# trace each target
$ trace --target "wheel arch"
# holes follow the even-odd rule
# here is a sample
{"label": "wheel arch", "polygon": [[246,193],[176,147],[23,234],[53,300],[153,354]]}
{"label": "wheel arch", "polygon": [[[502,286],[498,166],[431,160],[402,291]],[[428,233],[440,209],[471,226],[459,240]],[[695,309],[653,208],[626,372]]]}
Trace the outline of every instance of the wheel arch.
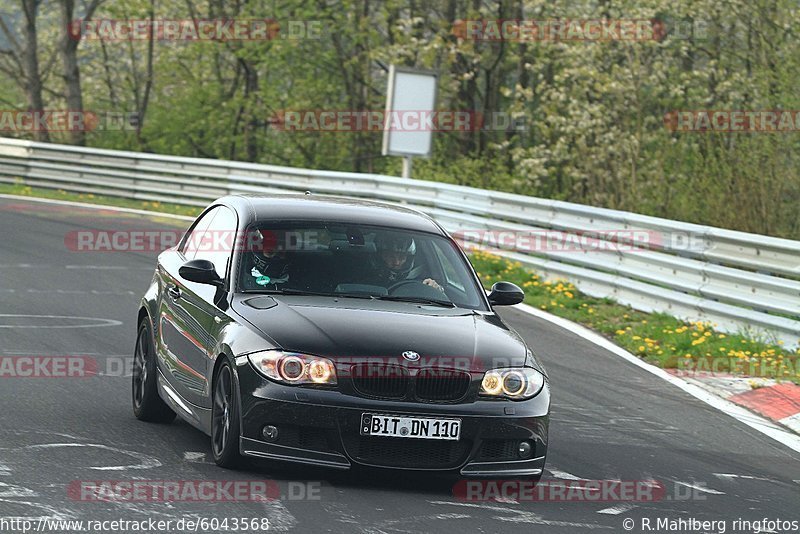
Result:
{"label": "wheel arch", "polygon": [[137,329],[142,322],[146,317],[152,327],[153,322],[150,318],[150,314],[149,311],[145,305],[141,305],[141,306],[138,312],[137,320],[136,325],[137,323]]}
{"label": "wheel arch", "polygon": [[232,388],[232,393],[235,397],[237,406],[240,433],[238,437],[240,451],[241,449],[241,438],[242,420],[243,416],[242,411],[241,393],[236,362],[229,347],[223,346],[218,352],[212,368],[210,384],[210,392],[211,408],[209,414],[209,422],[207,432],[210,436],[212,434],[211,423],[213,416],[214,403],[213,398],[219,370],[225,362],[230,366],[233,381]]}
{"label": "wheel arch", "polygon": [[212,386],[215,381],[220,367],[226,362],[230,364],[233,373],[235,374],[235,363],[233,359],[229,354],[227,350],[221,349],[217,355],[214,360],[211,377],[212,381]]}

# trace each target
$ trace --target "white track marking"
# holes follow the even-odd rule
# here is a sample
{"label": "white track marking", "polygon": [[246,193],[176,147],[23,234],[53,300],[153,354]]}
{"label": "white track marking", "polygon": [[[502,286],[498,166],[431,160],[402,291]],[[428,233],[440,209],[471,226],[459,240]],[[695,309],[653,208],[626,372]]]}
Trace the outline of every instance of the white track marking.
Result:
{"label": "white track marking", "polygon": [[93,321],[95,324],[71,325],[50,325],[46,324],[36,325],[35,324],[29,325],[10,325],[0,324],[0,328],[31,329],[29,328],[42,329],[64,329],[87,328],[95,328],[115,326],[119,326],[123,323],[117,320],[87,317],[52,315],[35,315],[13,314],[0,314],[0,321],[3,318],[29,318],[52,319],[67,319],[87,321]]}
{"label": "white track marking", "polygon": [[424,531],[434,531],[431,529],[420,529],[419,524],[425,525],[426,527],[434,521],[439,520],[469,519],[473,517],[468,514],[456,513],[443,513],[441,514],[408,516],[401,519],[387,519],[371,524],[364,525],[362,521],[358,521],[354,524],[360,525],[353,531],[363,534],[388,534],[389,532],[398,533],[396,532],[411,534]]}
{"label": "white track marking", "polygon": [[551,467],[547,467],[546,470],[552,474],[556,479],[568,480],[579,481],[586,480],[588,479],[581,478],[567,472]]}
{"label": "white track marking", "polygon": [[746,475],[742,475],[722,473],[713,473],[713,475],[719,478],[724,480],[739,479],[743,479],[764,481],[771,482],[777,482],[775,480],[763,477],[754,476]]}
{"label": "white track marking", "polygon": [[22,263],[20,264],[0,264],[0,268],[5,269],[46,269],[50,270],[55,269],[84,270],[122,270],[126,271],[133,270],[153,270],[149,267],[110,266],[102,265],[60,265],[40,264],[34,265]]}
{"label": "white track marking", "polygon": [[28,488],[11,484],[0,482],[0,498],[26,498],[39,496],[36,492]]}
{"label": "white track marking", "polygon": [[725,493],[708,487],[703,485],[695,484],[676,480],[672,480],[677,484],[679,484],[697,491],[702,493],[706,493],[716,495],[725,495]]}
{"label": "white track marking", "polygon": [[[1,349],[0,354],[20,356],[35,355],[42,355],[42,351],[17,350],[9,349]],[[107,354],[95,352],[85,352],[81,351],[80,356],[95,356],[109,358],[133,358],[133,356],[129,354]],[[81,439],[71,435],[63,434],[58,433],[58,436],[74,439]],[[48,434],[43,432],[42,432],[42,434]],[[51,432],[49,436],[53,435]]]}
{"label": "white track marking", "polygon": [[265,514],[269,520],[269,531],[286,531],[290,530],[296,526],[297,522],[296,518],[291,514],[282,502],[276,500],[264,504],[264,508],[267,510]]}
{"label": "white track marking", "polygon": [[[29,293],[42,294],[44,293],[49,294],[53,293],[60,294],[83,295],[123,296],[134,295],[138,294],[133,291],[119,291],[97,290],[74,290],[52,289],[40,289],[30,288],[25,291]],[[151,271],[154,269],[147,269]]]}
{"label": "white track marking", "polygon": [[135,270],[146,271],[152,271],[154,267],[144,266],[140,267],[126,266],[113,266],[91,265],[68,265],[64,268],[71,270],[110,270],[131,271]]}
{"label": "white track marking", "polygon": [[85,270],[83,269],[92,270],[130,270],[130,267],[120,266],[114,266],[92,265],[66,265],[64,268],[74,270]]}
{"label": "white track marking", "polygon": [[796,414],[782,419],[781,418],[779,422],[785,426],[786,426],[798,433],[800,433],[800,413]]}
{"label": "white track marking", "polygon": [[29,520],[35,523],[41,519],[60,520],[67,520],[74,519],[77,517],[72,511],[66,510],[61,510],[43,503],[38,503],[27,501],[20,501],[4,498],[0,498],[0,502],[4,502],[12,504],[28,506],[34,508],[42,510],[50,514],[46,516],[25,517],[21,516],[4,516],[3,519],[8,520],[12,520],[16,519],[23,520]]}
{"label": "white track marking", "polygon": [[445,505],[478,508],[499,512],[504,512],[509,515],[495,515],[492,519],[514,523],[532,524],[552,526],[571,527],[576,527],[592,529],[610,529],[615,527],[606,526],[592,523],[581,523],[551,520],[545,519],[541,515],[522,510],[484,504],[444,501],[429,501],[429,503],[436,505]]}
{"label": "white track marking", "polygon": [[528,314],[544,320],[571,332],[584,339],[620,357],[683,390],[694,397],[797,452],[800,452],[800,437],[783,429],[774,423],[749,411],[742,407],[716,396],[701,388],[668,373],[663,369],[647,363],[600,335],[580,325],[524,304],[518,304],[514,308]]}
{"label": "white track marking", "polygon": [[435,519],[443,520],[454,519],[464,519],[471,518],[471,516],[467,514],[449,513],[439,514],[432,516]]}
{"label": "white track marking", "polygon": [[636,508],[636,505],[632,504],[623,504],[607,508],[597,511],[598,514],[614,515],[618,515]]}
{"label": "white track marking", "polygon": [[148,469],[160,467],[162,464],[159,460],[151,456],[146,455],[136,451],[131,451],[108,446],[100,444],[68,443],[53,443],[47,444],[30,445],[23,448],[28,449],[68,448],[75,447],[81,447],[102,449],[130,456],[140,461],[139,464],[112,466],[91,466],[87,468],[102,471],[122,471],[132,469]]}

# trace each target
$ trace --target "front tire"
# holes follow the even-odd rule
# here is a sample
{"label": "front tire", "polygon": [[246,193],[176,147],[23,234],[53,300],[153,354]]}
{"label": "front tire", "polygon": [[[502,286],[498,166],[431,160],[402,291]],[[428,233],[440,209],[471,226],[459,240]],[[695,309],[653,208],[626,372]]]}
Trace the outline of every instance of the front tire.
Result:
{"label": "front tire", "polygon": [[234,468],[239,466],[242,460],[239,449],[240,427],[238,397],[236,393],[234,376],[230,364],[226,361],[220,367],[215,377],[213,389],[212,406],[211,438],[212,452],[215,463],[219,466],[225,468]]}
{"label": "front tire", "polygon": [[176,416],[175,412],[162,400],[157,391],[157,374],[156,355],[149,321],[145,317],[139,327],[134,357],[132,377],[132,398],[134,415],[140,420],[149,422],[168,423],[172,422]]}

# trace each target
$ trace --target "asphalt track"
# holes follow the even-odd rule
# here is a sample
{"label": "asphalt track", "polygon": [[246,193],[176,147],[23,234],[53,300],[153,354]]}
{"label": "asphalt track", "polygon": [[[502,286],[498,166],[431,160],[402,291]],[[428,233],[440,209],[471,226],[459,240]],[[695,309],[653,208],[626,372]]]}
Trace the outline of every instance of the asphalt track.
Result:
{"label": "asphalt track", "polygon": [[[660,520],[726,521],[726,532],[754,530],[735,528],[734,519],[800,521],[800,456],[791,450],[626,361],[558,327],[509,308],[501,314],[539,352],[550,373],[553,397],[550,445],[545,481],[555,484],[576,479],[636,481],[654,480],[665,487],[664,499],[653,502],[597,502],[575,495],[568,501],[535,502],[523,500],[465,502],[453,496],[451,477],[367,471],[333,472],[322,469],[252,463],[248,469],[234,472],[221,470],[210,461],[209,438],[179,420],[169,426],[141,423],[131,415],[130,376],[116,370],[120,361],[129,361],[134,344],[137,304],[152,275],[155,253],[73,252],[64,244],[67,232],[83,229],[151,229],[183,227],[185,222],[98,210],[0,199],[0,356],[84,355],[97,360],[103,375],[78,378],[0,378],[0,519],[47,518],[84,520],[214,518],[268,518],[273,531],[366,533],[425,532],[624,532],[623,520],[634,519],[634,532],[644,532],[642,520],[649,519],[654,532]],[[282,498],[266,503],[130,502],[84,501],[67,496],[71,482],[89,480],[276,480]],[[316,492],[311,499],[289,498],[309,488]],[[681,532],[717,532],[721,529],[690,530],[687,522]]]}

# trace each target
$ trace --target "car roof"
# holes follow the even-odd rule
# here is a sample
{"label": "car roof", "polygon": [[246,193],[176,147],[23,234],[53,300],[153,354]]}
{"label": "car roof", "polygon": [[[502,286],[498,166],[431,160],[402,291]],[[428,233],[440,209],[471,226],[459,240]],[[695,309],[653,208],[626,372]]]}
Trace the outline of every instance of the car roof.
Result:
{"label": "car roof", "polygon": [[238,194],[221,198],[215,203],[228,205],[239,213],[240,221],[247,225],[261,221],[325,221],[352,224],[362,224],[441,234],[445,234],[440,226],[428,216],[414,209],[392,204],[364,200],[355,198],[307,194]]}

